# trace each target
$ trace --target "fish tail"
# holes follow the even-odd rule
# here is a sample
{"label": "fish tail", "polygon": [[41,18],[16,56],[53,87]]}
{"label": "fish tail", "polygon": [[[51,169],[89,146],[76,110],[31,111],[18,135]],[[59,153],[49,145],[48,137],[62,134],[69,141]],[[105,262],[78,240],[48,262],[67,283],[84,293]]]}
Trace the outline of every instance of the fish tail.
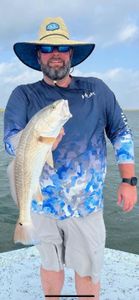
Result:
{"label": "fish tail", "polygon": [[35,237],[35,231],[32,223],[30,222],[23,224],[18,221],[15,228],[14,237],[14,242],[16,243],[20,243],[24,245],[33,245],[38,243],[39,242]]}

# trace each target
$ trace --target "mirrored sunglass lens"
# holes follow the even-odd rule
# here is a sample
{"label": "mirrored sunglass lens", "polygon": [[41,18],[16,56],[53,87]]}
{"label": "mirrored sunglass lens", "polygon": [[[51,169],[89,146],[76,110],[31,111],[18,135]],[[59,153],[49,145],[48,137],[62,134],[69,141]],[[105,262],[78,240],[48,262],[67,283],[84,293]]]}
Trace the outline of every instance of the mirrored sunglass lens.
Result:
{"label": "mirrored sunglass lens", "polygon": [[40,49],[42,53],[51,53],[53,50],[53,46],[41,46]]}
{"label": "mirrored sunglass lens", "polygon": [[68,46],[59,46],[58,49],[59,52],[68,52],[70,49],[70,47]]}

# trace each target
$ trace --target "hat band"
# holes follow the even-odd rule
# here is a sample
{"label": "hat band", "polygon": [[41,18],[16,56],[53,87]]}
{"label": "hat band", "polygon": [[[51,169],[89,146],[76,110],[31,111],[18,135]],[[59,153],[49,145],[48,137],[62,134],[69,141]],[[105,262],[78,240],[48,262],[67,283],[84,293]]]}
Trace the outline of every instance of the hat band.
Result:
{"label": "hat band", "polygon": [[45,36],[44,36],[41,38],[39,39],[41,40],[47,37],[52,36],[57,36],[55,35],[60,36],[61,36],[67,39],[68,40],[70,39],[66,36],[61,34],[49,34]]}

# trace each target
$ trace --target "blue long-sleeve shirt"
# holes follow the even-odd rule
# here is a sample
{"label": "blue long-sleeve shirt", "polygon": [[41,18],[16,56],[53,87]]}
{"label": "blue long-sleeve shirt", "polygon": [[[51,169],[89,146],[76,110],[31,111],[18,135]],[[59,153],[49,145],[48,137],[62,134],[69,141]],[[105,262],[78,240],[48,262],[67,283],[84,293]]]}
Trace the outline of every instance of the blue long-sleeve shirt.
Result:
{"label": "blue long-sleeve shirt", "polygon": [[32,202],[32,210],[40,213],[44,213],[54,218],[63,219],[73,216],[77,217],[87,215],[103,208],[103,188],[106,172],[106,135],[110,140],[114,147],[117,163],[134,163],[134,155],[133,142],[130,128],[128,127],[127,120],[113,93],[104,82],[96,78],[73,77],[69,87],[65,88],[49,85],[42,80],[32,84],[18,86],[11,95],[5,111],[4,124],[4,139],[6,150],[11,154],[15,155],[15,150],[12,141],[12,136],[24,128],[33,115],[41,109],[59,99],[64,99],[68,100],[70,111],[73,117],[64,125],[65,135],[55,151],[53,151],[54,169],[46,163],[40,178],[40,183],[43,196],[43,201],[38,203],[34,198]]}

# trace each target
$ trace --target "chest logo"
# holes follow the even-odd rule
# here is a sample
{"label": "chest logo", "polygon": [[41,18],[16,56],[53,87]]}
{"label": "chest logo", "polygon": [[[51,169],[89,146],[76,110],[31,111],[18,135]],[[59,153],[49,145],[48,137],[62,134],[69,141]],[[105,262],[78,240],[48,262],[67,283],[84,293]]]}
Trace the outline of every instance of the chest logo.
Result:
{"label": "chest logo", "polygon": [[96,95],[95,92],[84,92],[86,93],[82,94],[82,99],[86,99],[85,100],[92,98],[91,97]]}

